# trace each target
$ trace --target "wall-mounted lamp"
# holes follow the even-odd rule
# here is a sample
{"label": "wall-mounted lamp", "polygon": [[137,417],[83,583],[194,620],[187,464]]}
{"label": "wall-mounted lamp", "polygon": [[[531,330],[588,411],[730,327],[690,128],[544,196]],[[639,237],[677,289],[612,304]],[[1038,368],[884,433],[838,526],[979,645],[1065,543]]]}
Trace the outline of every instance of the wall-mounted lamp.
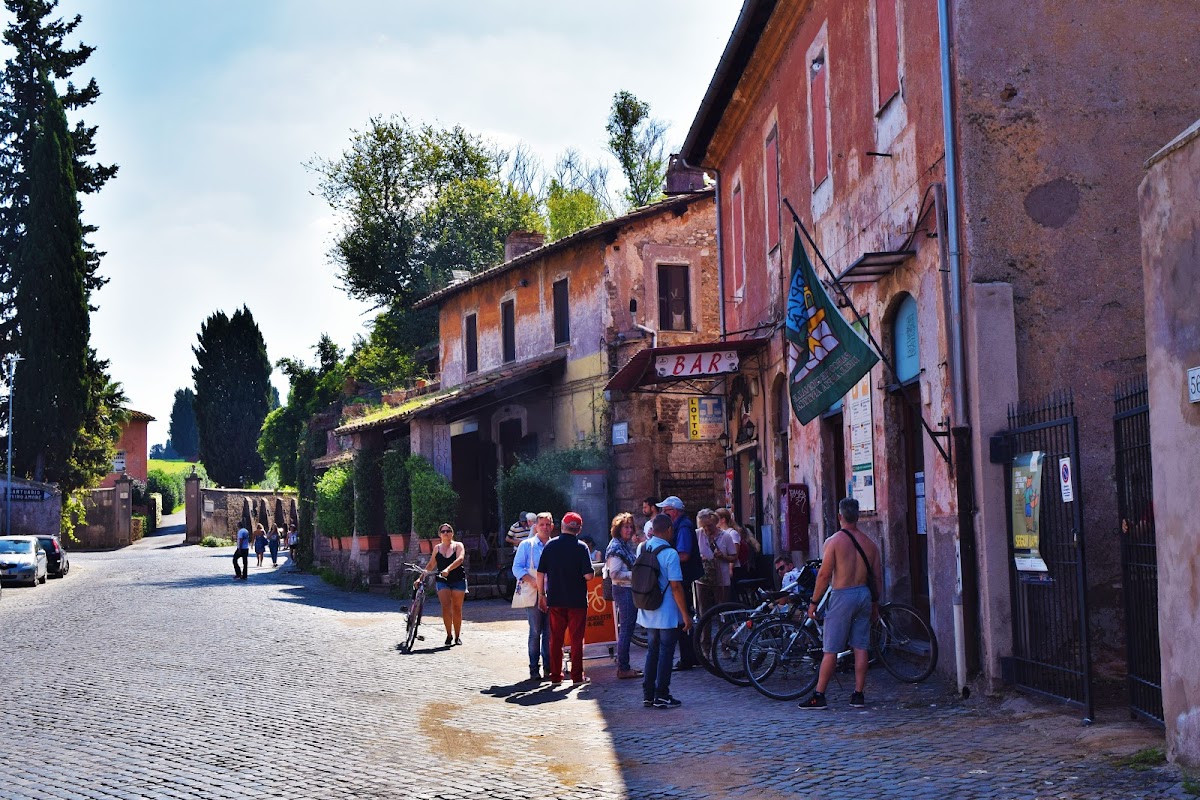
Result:
{"label": "wall-mounted lamp", "polygon": [[814,74],[818,72],[823,68],[825,61],[825,57],[824,53],[822,53],[814,58],[811,63],[811,69]]}
{"label": "wall-mounted lamp", "polygon": [[727,432],[723,432],[718,436],[717,441],[719,445],[723,450],[728,451],[730,444],[730,438]]}

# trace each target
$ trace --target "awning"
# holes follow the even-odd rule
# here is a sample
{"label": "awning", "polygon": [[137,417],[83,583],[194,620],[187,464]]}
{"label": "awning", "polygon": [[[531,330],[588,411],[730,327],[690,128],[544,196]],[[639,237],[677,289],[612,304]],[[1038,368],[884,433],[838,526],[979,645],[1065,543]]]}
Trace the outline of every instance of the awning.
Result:
{"label": "awning", "polygon": [[913,250],[901,250],[884,252],[867,252],[837,276],[837,280],[841,283],[868,283],[877,281],[888,275],[907,260],[917,253]]}
{"label": "awning", "polygon": [[607,382],[606,391],[660,391],[666,387],[683,388],[675,385],[719,379],[726,375],[735,374],[740,370],[742,360],[764,348],[770,340],[769,336],[757,338],[703,342],[641,349]]}

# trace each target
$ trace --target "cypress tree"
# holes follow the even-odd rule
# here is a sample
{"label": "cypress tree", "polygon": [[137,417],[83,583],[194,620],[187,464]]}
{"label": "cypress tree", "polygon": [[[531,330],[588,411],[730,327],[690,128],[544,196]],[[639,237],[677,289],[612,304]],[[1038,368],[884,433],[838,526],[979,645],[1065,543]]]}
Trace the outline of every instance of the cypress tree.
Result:
{"label": "cypress tree", "polygon": [[198,364],[192,370],[195,383],[195,409],[199,438],[199,456],[209,475],[220,486],[233,487],[260,481],[265,473],[264,463],[257,449],[257,441],[269,408],[271,366],[262,335],[249,309],[244,306],[230,317],[221,311],[214,313],[202,325],[197,346],[192,348]]}
{"label": "cypress tree", "polygon": [[169,432],[171,444],[176,453],[184,459],[190,461],[197,461],[199,450],[199,437],[195,409],[195,396],[191,388],[176,389],[170,417]]}
{"label": "cypress tree", "polygon": [[[72,150],[66,118],[52,83],[44,74],[41,84],[44,99],[27,167],[28,197],[24,227],[13,264],[16,316],[20,323],[15,344],[21,357],[19,388],[14,399],[16,419],[23,423],[14,440],[14,467],[17,472],[50,481],[65,481],[76,438],[90,410],[94,376],[89,373],[90,320],[86,281],[87,269],[74,175]],[[63,485],[68,491],[80,487]]]}

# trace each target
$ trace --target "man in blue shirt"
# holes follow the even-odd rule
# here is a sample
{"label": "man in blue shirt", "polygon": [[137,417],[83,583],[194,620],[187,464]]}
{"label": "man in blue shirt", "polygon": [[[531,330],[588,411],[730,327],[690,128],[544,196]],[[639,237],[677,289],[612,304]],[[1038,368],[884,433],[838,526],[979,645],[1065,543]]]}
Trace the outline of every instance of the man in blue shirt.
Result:
{"label": "man in blue shirt", "polygon": [[[537,570],[543,549],[551,537],[554,525],[553,517],[548,511],[536,515],[532,535],[522,539],[516,550],[512,570],[514,575],[520,583],[519,591],[537,593]],[[543,678],[539,664],[539,652],[542,666],[549,672],[549,631],[547,614],[535,602],[533,606],[525,608],[529,628],[528,639],[529,672],[531,681]]]}
{"label": "man in blue shirt", "polygon": [[[683,501],[678,496],[669,496],[657,505],[672,521],[674,544],[678,553],[682,574],[682,588],[687,606],[685,615],[690,621],[694,615],[693,600],[693,583],[704,575],[697,533],[693,521],[685,514]],[[674,669],[681,671],[693,669],[698,663],[691,638],[685,635],[679,639],[680,660]]]}
{"label": "man in blue shirt", "polygon": [[[248,555],[250,544],[250,532],[243,527],[238,530],[236,538],[235,549],[233,557],[233,565],[235,573],[235,579],[240,580],[246,580],[248,577]],[[239,558],[241,562],[239,567]]]}
{"label": "man in blue shirt", "polygon": [[690,634],[692,623],[683,594],[682,575],[679,554],[671,546],[674,536],[671,519],[666,514],[660,514],[652,519],[652,536],[637,549],[639,554],[647,547],[658,557],[660,571],[659,586],[664,595],[660,607],[654,610],[638,609],[638,622],[647,630],[647,648],[643,684],[644,706],[665,709],[678,708],[682,703],[670,694],[670,683],[675,646],[679,638],[681,625],[685,635]]}

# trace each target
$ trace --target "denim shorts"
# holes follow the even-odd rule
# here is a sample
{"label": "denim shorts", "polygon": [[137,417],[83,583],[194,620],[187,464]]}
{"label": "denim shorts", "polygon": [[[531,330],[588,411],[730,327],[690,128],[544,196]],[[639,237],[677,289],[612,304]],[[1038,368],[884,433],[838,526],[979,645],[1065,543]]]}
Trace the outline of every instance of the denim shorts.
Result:
{"label": "denim shorts", "polygon": [[467,582],[464,580],[449,582],[436,578],[435,583],[437,591],[440,591],[444,589],[449,589],[453,591],[467,592]]}
{"label": "denim shorts", "polygon": [[843,589],[833,590],[825,613],[823,637],[823,652],[828,653],[839,653],[846,649],[847,643],[853,649],[866,650],[870,648],[870,628],[872,603],[870,589],[865,585]]}

